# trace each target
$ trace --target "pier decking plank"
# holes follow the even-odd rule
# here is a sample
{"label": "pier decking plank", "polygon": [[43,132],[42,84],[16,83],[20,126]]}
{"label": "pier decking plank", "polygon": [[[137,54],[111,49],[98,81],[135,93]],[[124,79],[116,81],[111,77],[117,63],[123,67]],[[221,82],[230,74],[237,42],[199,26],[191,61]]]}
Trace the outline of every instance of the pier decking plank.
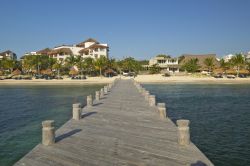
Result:
{"label": "pier decking plank", "polygon": [[188,146],[182,147],[177,143],[177,128],[173,122],[169,119],[161,120],[156,107],[150,107],[148,103],[135,87],[131,80],[120,80],[112,89],[110,93],[103,99],[98,102],[96,100],[93,107],[83,107],[84,118],[79,121],[71,119],[56,131],[56,143],[51,146],[38,145],[30,152],[14,165],[17,166],[28,166],[32,165],[41,166],[83,166],[143,166],[175,166],[198,165],[198,163],[203,163],[209,166],[213,165],[199,149],[192,143]]}

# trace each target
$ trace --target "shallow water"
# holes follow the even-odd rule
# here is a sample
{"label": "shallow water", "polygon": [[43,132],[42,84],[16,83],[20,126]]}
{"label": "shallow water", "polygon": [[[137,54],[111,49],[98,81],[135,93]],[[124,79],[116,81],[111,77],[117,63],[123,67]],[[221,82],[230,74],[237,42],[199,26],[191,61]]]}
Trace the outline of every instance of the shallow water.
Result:
{"label": "shallow water", "polygon": [[164,102],[167,104],[168,116],[174,121],[182,118],[191,120],[190,128],[191,130],[191,139],[198,147],[215,165],[222,166],[245,166],[250,165],[250,85],[205,85],[165,84],[159,84],[155,85],[151,84],[152,85],[144,85],[152,94],[156,94],[158,102]]}
{"label": "shallow water", "polygon": [[[160,84],[155,85],[144,85],[151,93],[156,94],[158,102],[166,102],[168,110],[168,116],[173,120],[184,118],[190,120],[191,136],[192,140],[199,148],[215,165],[222,166],[245,166],[250,165],[250,89],[250,85],[208,85]],[[41,141],[41,121],[48,119],[55,119],[57,127],[65,123],[71,116],[71,106],[73,102],[80,101],[85,101],[85,97],[101,87],[101,85],[87,86],[75,86],[0,86],[0,165],[6,166],[11,165],[32,149],[35,145]]]}
{"label": "shallow water", "polygon": [[59,127],[71,118],[71,111],[72,103],[77,101],[84,102],[87,95],[94,94],[95,90],[100,89],[101,85],[86,86],[82,85],[67,86],[61,85],[59,86],[0,86],[0,166],[7,166],[12,165],[41,141],[41,122],[44,120],[51,119],[55,120],[56,127]]}

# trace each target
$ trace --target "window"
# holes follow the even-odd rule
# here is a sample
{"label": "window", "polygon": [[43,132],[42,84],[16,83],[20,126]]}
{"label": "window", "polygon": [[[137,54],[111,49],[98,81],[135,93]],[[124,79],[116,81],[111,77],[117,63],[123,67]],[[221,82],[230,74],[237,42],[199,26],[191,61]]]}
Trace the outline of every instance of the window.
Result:
{"label": "window", "polygon": [[95,48],[95,52],[98,52],[98,48]]}

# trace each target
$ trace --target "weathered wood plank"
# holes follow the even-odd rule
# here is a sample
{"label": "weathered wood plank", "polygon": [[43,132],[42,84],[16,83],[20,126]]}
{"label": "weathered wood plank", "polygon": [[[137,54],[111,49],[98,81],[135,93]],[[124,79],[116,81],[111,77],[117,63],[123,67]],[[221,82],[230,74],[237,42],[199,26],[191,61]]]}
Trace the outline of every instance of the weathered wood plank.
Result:
{"label": "weathered wood plank", "polygon": [[192,143],[186,147],[181,147],[177,142],[177,126],[168,118],[161,120],[156,107],[150,107],[148,103],[145,99],[138,91],[130,80],[120,80],[104,98],[98,101],[94,101],[92,107],[84,107],[82,110],[84,118],[78,121],[72,119],[56,131],[57,143],[51,146],[38,145],[34,149],[14,165],[19,166],[27,166],[32,165],[43,166],[47,165],[64,166],[84,165],[91,166],[126,166],[150,166],[154,165],[161,166],[177,166],[190,165],[200,161],[209,166],[213,165],[199,149]]}

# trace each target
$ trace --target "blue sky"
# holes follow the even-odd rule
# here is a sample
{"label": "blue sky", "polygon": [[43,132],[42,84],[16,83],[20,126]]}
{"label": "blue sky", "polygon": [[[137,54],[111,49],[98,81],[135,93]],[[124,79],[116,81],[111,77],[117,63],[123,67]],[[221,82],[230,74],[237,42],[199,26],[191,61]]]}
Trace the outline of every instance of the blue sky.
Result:
{"label": "blue sky", "polygon": [[231,53],[250,51],[250,0],[104,0],[89,1],[81,0],[1,0],[0,3],[1,8],[0,13],[0,52],[9,49],[17,53],[19,57],[26,52],[34,51],[48,47],[53,47],[62,44],[72,44],[80,42],[90,37],[95,38],[101,42],[110,44],[110,56],[117,58],[132,56],[138,59],[148,59],[157,54],[169,54],[173,56],[178,56],[184,53],[191,53],[195,54],[204,53],[215,53],[219,56]]}

